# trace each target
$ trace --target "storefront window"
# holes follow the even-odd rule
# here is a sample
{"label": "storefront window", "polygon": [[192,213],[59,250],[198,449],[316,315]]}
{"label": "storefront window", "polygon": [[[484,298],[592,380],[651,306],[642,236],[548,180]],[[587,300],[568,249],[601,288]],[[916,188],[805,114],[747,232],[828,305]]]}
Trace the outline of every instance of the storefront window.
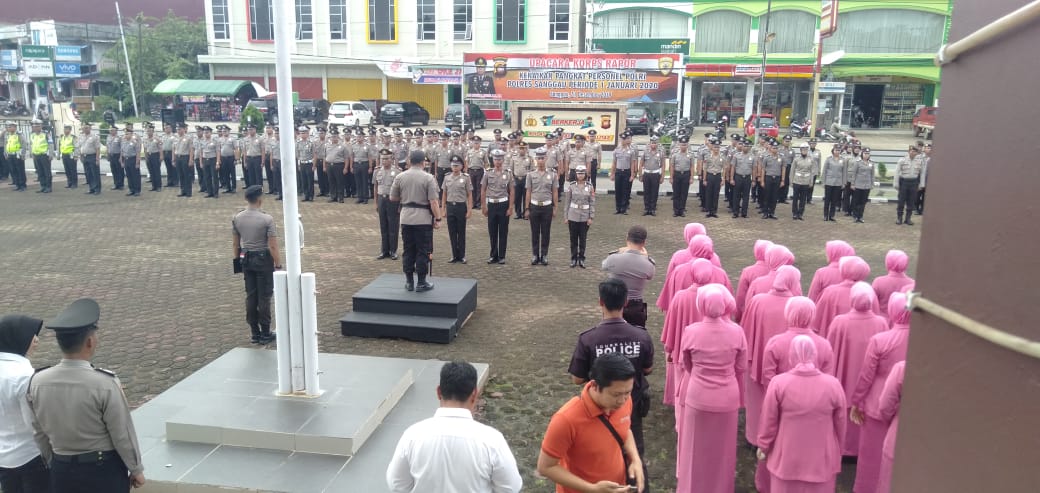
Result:
{"label": "storefront window", "polygon": [[725,115],[733,125],[737,118],[743,116],[744,112],[746,89],[746,83],[704,82],[702,89],[701,122],[707,123],[718,121]]}

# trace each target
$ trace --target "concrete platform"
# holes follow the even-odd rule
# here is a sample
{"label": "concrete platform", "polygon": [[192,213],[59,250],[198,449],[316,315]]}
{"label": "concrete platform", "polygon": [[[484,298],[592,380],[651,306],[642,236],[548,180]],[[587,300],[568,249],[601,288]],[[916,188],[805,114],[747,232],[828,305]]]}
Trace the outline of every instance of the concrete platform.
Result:
{"label": "concrete platform", "polygon": [[[133,412],[148,480],[143,493],[261,492],[308,493],[355,491],[376,492],[387,491],[383,474],[401,434],[410,425],[432,415],[437,406],[435,390],[443,362],[326,354],[319,355],[323,395],[315,399],[276,396],[276,352],[237,347]],[[482,387],[490,372],[487,364],[475,364]]]}
{"label": "concrete platform", "polygon": [[449,343],[454,339],[458,331],[477,307],[477,281],[473,279],[430,277],[435,287],[432,291],[420,293],[406,291],[402,274],[383,274],[353,295],[353,310],[340,319],[342,334],[346,336],[402,338],[426,342]]}

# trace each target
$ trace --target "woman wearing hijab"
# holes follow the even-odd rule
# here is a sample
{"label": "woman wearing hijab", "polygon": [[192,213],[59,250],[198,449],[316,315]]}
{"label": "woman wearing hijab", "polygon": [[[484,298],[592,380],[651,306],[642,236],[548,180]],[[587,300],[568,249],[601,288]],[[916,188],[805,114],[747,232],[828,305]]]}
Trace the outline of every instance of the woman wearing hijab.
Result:
{"label": "woman wearing hijab", "polygon": [[761,404],[765,394],[766,384],[762,377],[762,359],[767,342],[774,336],[784,332],[788,327],[785,315],[785,308],[789,299],[795,296],[794,287],[800,284],[801,275],[796,267],[784,265],[778,269],[772,288],[768,293],[759,294],[749,301],[742,325],[744,329],[748,347],[749,370],[745,387],[745,437],[749,444],[755,444],[758,434],[758,421],[761,411]]}
{"label": "woman wearing hijab", "polygon": [[[714,244],[712,239],[706,235],[697,235],[690,241],[690,252],[694,258],[702,258],[711,261],[717,257],[714,250]],[[728,275],[722,267],[713,263],[713,282],[723,285],[727,290],[731,290],[731,284]]]}
{"label": "woman wearing hijab", "polygon": [[[780,245],[773,245],[766,250],[766,264],[770,268],[770,272],[752,281],[749,288],[745,299],[746,303],[753,299],[755,295],[768,292],[772,287],[777,271],[781,266],[788,265],[793,265],[795,261],[795,257],[791,251],[784,246]],[[803,293],[800,283],[794,292],[799,296]]]}
{"label": "woman wearing hijab", "polygon": [[[834,350],[835,362],[835,375],[841,383],[846,395],[851,395],[854,391],[859,379],[861,365],[870,340],[875,334],[888,330],[888,323],[885,318],[873,312],[872,307],[877,303],[873,289],[866,282],[858,282],[851,288],[851,311],[834,318],[827,331],[827,338]],[[846,456],[856,456],[859,450],[859,426],[847,426],[841,453]]]}
{"label": "woman wearing hijab", "polygon": [[672,256],[668,265],[665,278],[667,279],[678,265],[689,262],[693,257],[689,252],[689,244],[693,237],[699,234],[706,234],[706,228],[700,223],[687,223],[684,228],[684,243],[687,247],[676,251]]}
{"label": "woman wearing hijab", "polygon": [[680,354],[680,367],[689,374],[687,389],[682,397],[685,407],[678,440],[677,493],[733,493],[735,484],[736,458],[736,436],[739,410],[741,403],[743,375],[747,365],[746,340],[742,329],[727,319],[728,313],[735,304],[730,293],[721,285],[711,284],[698,290],[697,304],[703,320],[684,329]]}
{"label": "woman wearing hijab", "polygon": [[837,474],[841,471],[840,445],[847,425],[844,416],[845,396],[837,379],[819,369],[816,364],[816,347],[810,336],[798,335],[792,339],[788,358],[791,370],[773,378],[767,390],[761,419],[762,425],[758,438],[760,463],[764,463],[769,474],[769,493],[834,493]]}
{"label": "woman wearing hijab", "polygon": [[[839,263],[839,270],[842,276],[842,282],[825,288],[816,306],[816,313],[811,328],[826,339],[827,331],[834,318],[849,311],[851,307],[851,289],[854,284],[867,278],[870,272],[870,267],[864,260],[856,256],[842,257]],[[875,299],[872,311],[879,314],[879,307]]]}
{"label": "woman wearing hijab", "polygon": [[753,250],[755,262],[742,270],[738,283],[736,295],[736,320],[739,324],[745,305],[747,292],[750,287],[751,282],[760,277],[767,274],[770,270],[765,261],[765,256],[767,249],[774,244],[768,240],[760,239],[755,242]]}
{"label": "woman wearing hijab", "polygon": [[898,250],[891,250],[887,252],[885,259],[887,274],[874,279],[872,286],[880,303],[881,314],[887,314],[887,305],[890,295],[895,292],[900,291],[907,285],[913,282],[913,279],[906,275],[909,259],[908,255],[904,251]]}
{"label": "woman wearing hijab", "polygon": [[878,493],[891,493],[891,483],[894,461],[894,453],[898,430],[899,420],[898,412],[901,401],[902,388],[905,374],[905,360],[895,364],[886,380],[880,399],[879,406],[882,419],[890,422],[884,439],[878,486]]}
{"label": "woman wearing hijab", "polygon": [[829,264],[816,270],[811,283],[808,296],[814,303],[818,303],[824,289],[829,286],[841,282],[842,279],[839,268],[839,262],[842,257],[856,255],[853,247],[846,242],[841,240],[831,240],[826,243],[825,247],[825,251]]}
{"label": "woman wearing hijab", "polygon": [[[666,312],[673,296],[677,292],[689,286],[692,281],[692,271],[690,271],[691,262],[678,265],[666,278],[656,303],[659,309]],[[689,252],[691,260],[702,258],[709,260],[714,257],[713,243],[711,239],[705,235],[696,235],[690,242]],[[713,273],[712,282],[723,284],[729,289],[729,280],[727,274],[720,267],[713,265]]]}
{"label": "woman wearing hijab", "polygon": [[[703,259],[697,259],[691,264],[692,278],[692,284],[674,295],[666,315],[661,339],[667,359],[664,401],[665,405],[674,405],[680,377],[677,364],[681,342],[682,331],[686,327],[701,320],[701,316],[696,304],[697,294],[700,287],[709,284],[713,272],[711,262]],[[678,427],[678,418],[677,414],[676,427]],[[678,405],[675,412],[679,413]]]}
{"label": "woman wearing hijab", "polygon": [[861,367],[860,376],[854,392],[849,400],[852,406],[850,417],[853,423],[861,426],[856,476],[854,490],[858,493],[872,493],[877,491],[883,443],[888,427],[880,409],[880,398],[887,377],[897,362],[905,360],[908,346],[910,312],[906,308],[906,294],[899,292],[891,294],[888,305],[888,312],[891,329],[877,334],[870,339]]}
{"label": "woman wearing hijab", "polygon": [[5,492],[46,493],[51,489],[49,471],[33,438],[32,415],[26,396],[34,370],[28,358],[39,343],[38,334],[43,324],[42,320],[19,315],[8,315],[0,318],[0,413],[3,417],[0,426],[0,490]]}

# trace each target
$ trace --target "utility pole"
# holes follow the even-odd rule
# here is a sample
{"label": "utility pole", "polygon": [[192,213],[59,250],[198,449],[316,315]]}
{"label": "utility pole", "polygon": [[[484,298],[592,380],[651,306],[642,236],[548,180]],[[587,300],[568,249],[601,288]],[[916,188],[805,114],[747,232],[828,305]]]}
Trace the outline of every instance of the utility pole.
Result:
{"label": "utility pole", "polygon": [[132,99],[135,113],[135,117],[139,117],[139,113],[137,104],[136,93],[130,64],[127,49],[124,27],[118,2],[115,2],[117,18],[119,24],[121,40],[124,54],[124,58],[128,73],[128,78],[130,86]]}
{"label": "utility pole", "polygon": [[[143,16],[139,13],[135,19],[137,23],[138,33],[137,58],[137,68],[139,77],[143,77],[142,60],[143,60],[142,43],[142,32]],[[142,99],[142,105],[144,102]],[[147,113],[147,107],[146,110]]]}
{"label": "utility pole", "polygon": [[[773,40],[770,36],[769,27],[771,15],[771,10],[772,0],[769,0],[767,4],[766,20],[762,37],[762,54],[761,75],[756,113],[754,125],[756,135],[753,137],[757,139],[757,135],[762,112],[762,104],[764,97],[764,85],[767,68],[767,61],[768,43]],[[774,115],[774,119],[778,116],[779,115]]]}

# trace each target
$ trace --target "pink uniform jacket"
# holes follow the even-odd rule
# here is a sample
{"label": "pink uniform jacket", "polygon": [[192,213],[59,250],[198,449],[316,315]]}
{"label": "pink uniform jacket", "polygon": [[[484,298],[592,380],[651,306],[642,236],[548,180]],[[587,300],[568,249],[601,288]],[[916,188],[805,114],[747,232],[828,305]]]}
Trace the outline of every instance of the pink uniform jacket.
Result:
{"label": "pink uniform jacket", "polygon": [[[827,287],[823,292],[816,306],[816,314],[811,327],[816,332],[826,338],[828,329],[832,320],[837,316],[848,312],[851,307],[850,298],[851,288],[855,283],[864,279],[869,275],[870,269],[868,264],[859,257],[852,256],[842,258],[839,266],[843,279],[840,283]],[[875,304],[873,309],[877,314],[879,307]]]}
{"label": "pink uniform jacket", "polygon": [[898,412],[901,401],[902,389],[905,372],[905,360],[894,365],[885,383],[880,400],[880,410],[883,421],[891,419],[882,447],[881,473],[878,482],[878,493],[889,493],[891,489],[891,482],[894,459],[894,454],[898,432],[899,418]]}
{"label": "pink uniform jacket", "polygon": [[747,292],[749,290],[751,282],[760,277],[769,273],[770,269],[765,260],[765,256],[766,250],[774,244],[767,240],[756,240],[753,251],[756,262],[742,270],[738,283],[737,292],[735,293],[736,307],[736,314],[735,321],[740,322],[745,307]]}
{"label": "pink uniform jacket", "polygon": [[688,377],[684,394],[684,404],[703,411],[716,412],[734,411],[742,406],[743,375],[747,370],[747,345],[743,330],[737,324],[725,319],[727,313],[725,297],[715,294],[716,290],[729,297],[729,292],[719,285],[708,285],[698,292],[698,306],[704,317],[701,321],[686,328],[683,335],[680,362],[681,369]]}
{"label": "pink uniform jacket", "polygon": [[[774,245],[766,250],[766,264],[770,268],[770,272],[758,278],[751,282],[745,300],[748,302],[753,299],[755,295],[765,293],[771,289],[777,270],[784,265],[793,265],[795,261],[795,256],[785,247],[781,245]],[[795,292],[799,297],[802,293],[800,282]]]}
{"label": "pink uniform jacket", "polygon": [[890,330],[876,334],[870,340],[861,367],[860,378],[850,399],[851,404],[861,409],[868,417],[878,420],[883,420],[880,410],[880,397],[886,378],[895,364],[906,359],[909,336],[909,323],[910,314],[905,308],[905,294],[896,292],[890,298],[888,314],[892,325]]}
{"label": "pink uniform jacket", "polygon": [[887,308],[888,300],[892,293],[900,291],[906,286],[914,282],[914,280],[905,274],[909,260],[908,254],[900,250],[890,250],[886,255],[886,264],[887,274],[874,279],[872,286],[880,303],[881,314],[887,316]]}
{"label": "pink uniform jacket", "polygon": [[838,264],[841,257],[855,255],[854,249],[847,243],[841,240],[831,240],[826,243],[825,247],[825,251],[828,261],[828,265],[818,269],[815,273],[810,286],[808,297],[814,302],[818,302],[821,295],[824,289],[829,286],[837,283],[842,280]]}
{"label": "pink uniform jacket", "polygon": [[702,259],[698,259],[691,264],[692,278],[692,284],[685,289],[679,291],[672,297],[672,301],[666,314],[661,340],[667,355],[666,377],[663,402],[668,405],[673,405],[675,396],[677,392],[679,376],[678,363],[682,332],[684,328],[701,320],[696,301],[699,288],[710,283],[712,267],[709,261]]}

